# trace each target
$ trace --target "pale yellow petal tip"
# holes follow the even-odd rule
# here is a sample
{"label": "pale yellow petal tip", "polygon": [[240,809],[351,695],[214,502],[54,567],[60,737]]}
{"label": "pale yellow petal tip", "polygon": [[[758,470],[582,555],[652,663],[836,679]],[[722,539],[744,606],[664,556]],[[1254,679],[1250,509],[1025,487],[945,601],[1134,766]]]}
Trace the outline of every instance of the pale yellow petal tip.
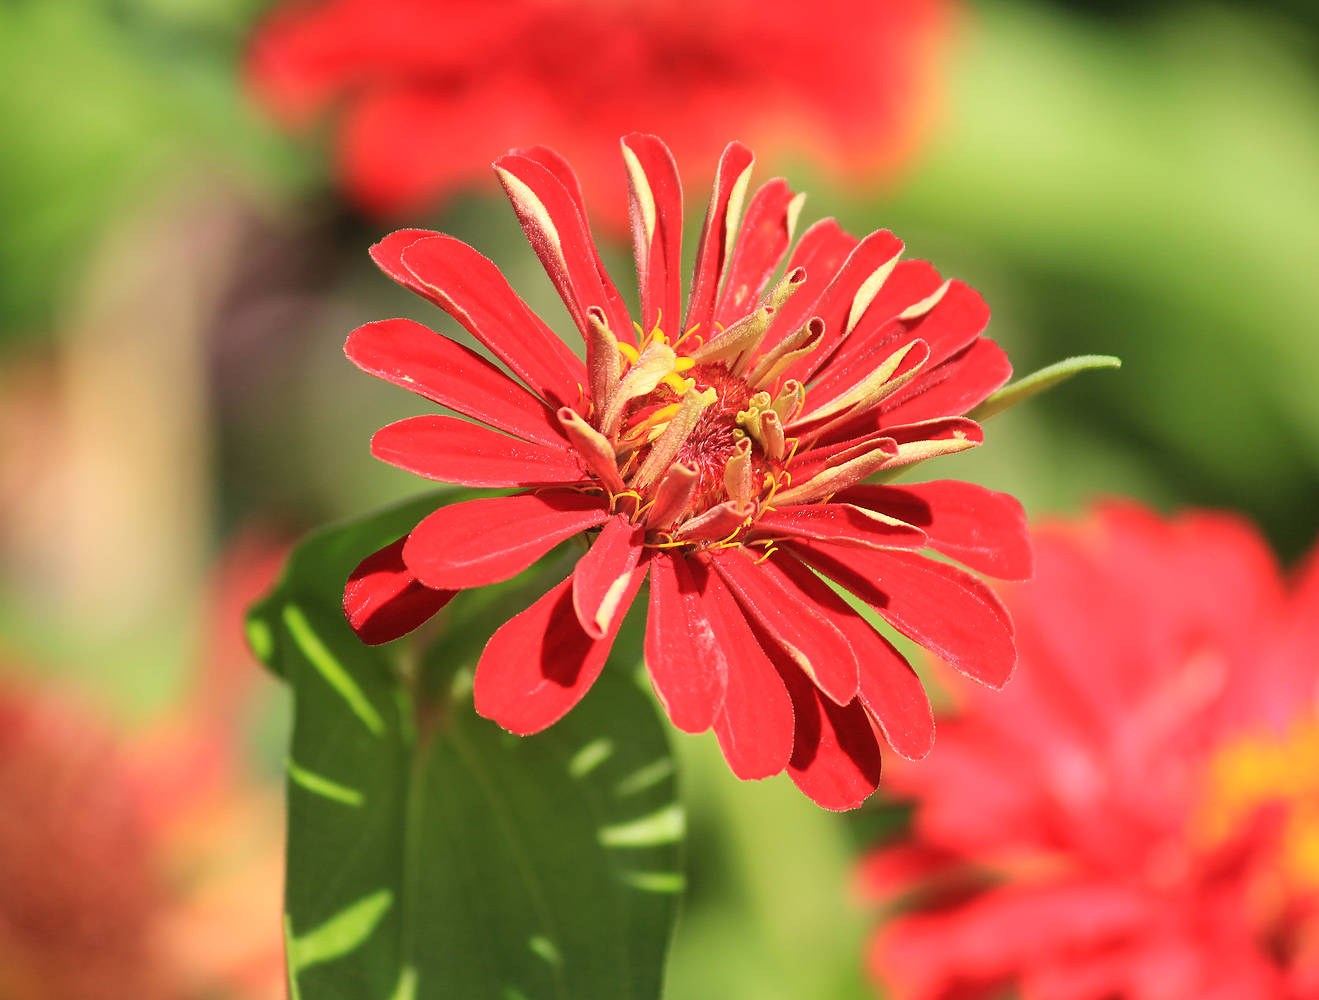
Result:
{"label": "pale yellow petal tip", "polygon": [[941,286],[932,294],[909,307],[898,315],[898,319],[906,321],[922,317],[930,312],[943,298],[951,285],[951,280],[945,280]]}

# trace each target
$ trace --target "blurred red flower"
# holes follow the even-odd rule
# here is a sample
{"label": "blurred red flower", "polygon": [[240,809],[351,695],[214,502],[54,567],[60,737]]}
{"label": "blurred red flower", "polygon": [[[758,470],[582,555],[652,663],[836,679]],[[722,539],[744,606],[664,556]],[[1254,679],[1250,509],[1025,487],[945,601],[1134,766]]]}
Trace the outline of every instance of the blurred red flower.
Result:
{"label": "blurred red flower", "polygon": [[208,630],[207,656],[195,697],[147,736],[132,740],[115,733],[97,711],[53,687],[0,671],[0,995],[7,1000],[172,1000],[204,996],[227,1000],[275,1000],[284,996],[282,916],[282,811],[278,791],[244,779],[236,757],[237,717],[258,674],[241,638],[242,609],[273,580],[282,552],[262,546],[238,551],[222,573]]}
{"label": "blurred red flower", "polygon": [[306,126],[333,108],[337,115],[338,168],[349,194],[369,213],[395,217],[433,207],[464,186],[487,181],[486,166],[496,155],[528,137],[561,150],[579,167],[594,210],[610,224],[625,223],[614,142],[634,129],[682,138],[675,151],[681,167],[707,177],[714,164],[711,154],[732,133],[763,150],[815,158],[848,176],[872,178],[905,161],[931,112],[938,48],[946,30],[947,0],[818,0],[808,6],[786,0],[360,0],[283,3],[270,15],[252,39],[248,74],[260,101],[288,126]]}
{"label": "blurred red flower", "polygon": [[1036,534],[1037,578],[1009,595],[1022,656],[1013,685],[991,703],[968,689],[956,719],[940,723],[940,744],[927,760],[892,776],[891,788],[915,797],[914,839],[870,855],[862,871],[869,894],[899,902],[900,914],[880,929],[871,947],[872,974],[901,1000],[977,1000],[1016,989],[1025,1000],[1303,1000],[1319,994],[1319,557],[1288,588],[1258,533],[1234,517],[1196,512],[1169,522],[1135,506],[1112,503],[1081,527],[1052,527]]}
{"label": "blurred red flower", "polygon": [[990,589],[970,572],[917,553],[926,546],[994,576],[1019,579],[1030,575],[1031,555],[1021,507],[1009,496],[950,480],[903,487],[863,484],[873,474],[978,445],[983,432],[963,415],[1005,382],[1011,370],[1003,351],[981,335],[990,313],[977,293],[920,261],[898,262],[904,245],[886,230],[858,240],[827,219],[806,230],[774,287],[770,280],[791,246],[800,201],[782,180],[770,180],[752,197],[739,232],[738,219],[754,160],[744,146],[731,143],[720,160],[683,322],[679,261],[682,215],[675,164],[658,138],[636,135],[626,138],[643,321],[635,327],[590,240],[576,178],[563,160],[545,147],[513,152],[495,164],[524,229],[586,342],[585,365],[513,292],[494,264],[454,238],[416,230],[398,231],[372,249],[375,260],[392,278],[446,310],[528,387],[466,348],[409,320],[384,320],[353,331],[345,350],[357,366],[491,427],[449,416],[419,416],[385,427],[372,439],[375,456],[425,477],[466,486],[531,488],[521,494],[443,506],[402,539],[367,559],[348,582],[344,610],[361,637],[372,644],[399,637],[436,612],[456,590],[509,580],[565,539],[588,531],[594,540],[570,577],[494,633],[476,669],[476,710],[518,734],[540,731],[569,711],[598,676],[622,619],[648,572],[651,580],[646,657],[654,687],[675,725],[692,733],[714,726],[731,769],[742,778],[761,778],[785,770],[814,801],[836,810],[859,805],[879,781],[878,732],[902,755],[922,757],[933,741],[932,715],[922,686],[903,656],[814,572],[830,576],[899,630],[990,687],[1002,686],[1016,661],[1010,620]]}

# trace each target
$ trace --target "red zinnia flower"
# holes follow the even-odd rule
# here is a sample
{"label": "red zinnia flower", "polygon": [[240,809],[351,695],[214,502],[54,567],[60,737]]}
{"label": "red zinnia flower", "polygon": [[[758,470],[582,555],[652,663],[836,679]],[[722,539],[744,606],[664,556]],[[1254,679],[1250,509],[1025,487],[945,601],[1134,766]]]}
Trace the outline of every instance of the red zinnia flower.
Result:
{"label": "red zinnia flower", "polygon": [[249,72],[263,103],[289,125],[305,124],[337,108],[339,169],[351,197],[371,213],[394,215],[428,208],[464,186],[483,179],[490,159],[529,135],[560,150],[579,166],[596,213],[625,225],[614,141],[629,128],[684,137],[676,153],[682,168],[709,174],[712,153],[730,132],[746,136],[762,150],[810,151],[838,171],[870,178],[905,161],[931,111],[937,48],[945,33],[947,0],[817,0],[808,7],[786,0],[330,0],[282,4],[256,33]]}
{"label": "red zinnia flower", "polygon": [[676,169],[663,143],[635,134],[622,144],[631,179],[642,320],[637,332],[590,239],[576,179],[565,162],[545,147],[514,152],[494,164],[526,232],[586,342],[584,365],[515,294],[491,262],[454,238],[415,230],[396,232],[372,249],[387,274],[445,309],[525,383],[524,387],[471,351],[407,319],[371,323],[351,334],[345,352],[360,367],[498,430],[449,416],[419,416],[385,427],[372,440],[375,456],[428,478],[479,487],[531,487],[526,493],[445,506],[358,568],[344,596],[349,620],[368,643],[394,639],[433,614],[453,590],[509,579],[573,534],[599,532],[570,577],[492,636],[476,669],[476,709],[518,734],[539,731],[569,711],[599,673],[618,626],[648,572],[651,578],[646,660],[656,691],[677,727],[695,733],[714,725],[731,768],[742,778],[761,778],[785,769],[814,800],[836,809],[857,805],[877,784],[880,758],[872,724],[904,755],[922,757],[934,737],[930,709],[918,679],[901,655],[814,572],[830,575],[901,631],[991,687],[1004,684],[1016,659],[1009,618],[989,588],[968,572],[917,554],[927,546],[998,577],[1025,578],[1032,560],[1021,508],[1013,498],[965,483],[935,482],[902,488],[862,483],[876,472],[980,444],[981,429],[962,415],[1003,383],[1011,371],[1003,351],[980,335],[989,313],[979,295],[920,261],[898,262],[902,244],[888,231],[857,240],[828,219],[807,229],[776,285],[770,279],[788,250],[802,198],[776,178],[758,190],[736,229],[754,158],[737,142],[723,153],[698,249],[692,290],[680,325],[681,200]]}
{"label": "red zinnia flower", "polygon": [[872,972],[901,1000],[996,998],[1015,988],[1025,1000],[1301,1000],[1319,995],[1319,558],[1289,590],[1258,533],[1231,516],[1192,513],[1169,523],[1135,506],[1109,505],[1087,526],[1046,530],[1037,536],[1038,578],[1011,596],[1022,660],[1012,686],[991,703],[968,690],[959,718],[942,722],[938,749],[924,762],[890,777],[894,789],[915,795],[914,842],[872,854],[863,870],[873,894],[907,893],[905,912],[882,929],[871,947]]}

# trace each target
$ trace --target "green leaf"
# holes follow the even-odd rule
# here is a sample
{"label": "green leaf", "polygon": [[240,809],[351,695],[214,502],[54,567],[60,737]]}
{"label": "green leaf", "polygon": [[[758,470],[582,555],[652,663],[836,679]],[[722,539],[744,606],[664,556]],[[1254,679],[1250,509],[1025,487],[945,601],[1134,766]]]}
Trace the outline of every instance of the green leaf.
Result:
{"label": "green leaf", "polygon": [[295,716],[288,771],[289,829],[285,919],[293,1000],[437,1000],[454,997],[500,1000],[655,999],[661,994],[663,964],[683,883],[680,853],[685,831],[667,739],[652,701],[633,678],[645,604],[626,621],[610,665],[581,704],[545,733],[520,739],[474,714],[470,673],[490,632],[561,578],[569,563],[552,555],[543,565],[509,583],[462,593],[446,608],[438,637],[424,650],[414,639],[374,648],[359,643],[339,610],[344,579],[362,557],[402,535],[433,508],[473,495],[452,490],[317,532],[296,548],[276,589],[251,612],[248,625],[254,648],[294,688]]}
{"label": "green leaf", "polygon": [[995,392],[967,415],[972,419],[982,421],[1060,383],[1085,370],[1100,368],[1121,368],[1120,358],[1102,355],[1087,355],[1069,358],[1046,367]]}

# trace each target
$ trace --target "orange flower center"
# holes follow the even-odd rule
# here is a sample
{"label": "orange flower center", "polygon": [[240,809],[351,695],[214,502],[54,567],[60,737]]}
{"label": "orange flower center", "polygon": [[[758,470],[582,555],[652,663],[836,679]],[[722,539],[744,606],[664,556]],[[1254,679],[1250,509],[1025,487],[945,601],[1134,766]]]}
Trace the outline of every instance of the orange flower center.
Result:
{"label": "orange flower center", "polygon": [[1261,808],[1274,807],[1285,811],[1278,860],[1279,873],[1291,884],[1319,892],[1319,723],[1310,722],[1296,726],[1283,737],[1273,734],[1243,737],[1219,749],[1209,763],[1207,788],[1195,826],[1196,838],[1207,845],[1218,845],[1243,829]]}

